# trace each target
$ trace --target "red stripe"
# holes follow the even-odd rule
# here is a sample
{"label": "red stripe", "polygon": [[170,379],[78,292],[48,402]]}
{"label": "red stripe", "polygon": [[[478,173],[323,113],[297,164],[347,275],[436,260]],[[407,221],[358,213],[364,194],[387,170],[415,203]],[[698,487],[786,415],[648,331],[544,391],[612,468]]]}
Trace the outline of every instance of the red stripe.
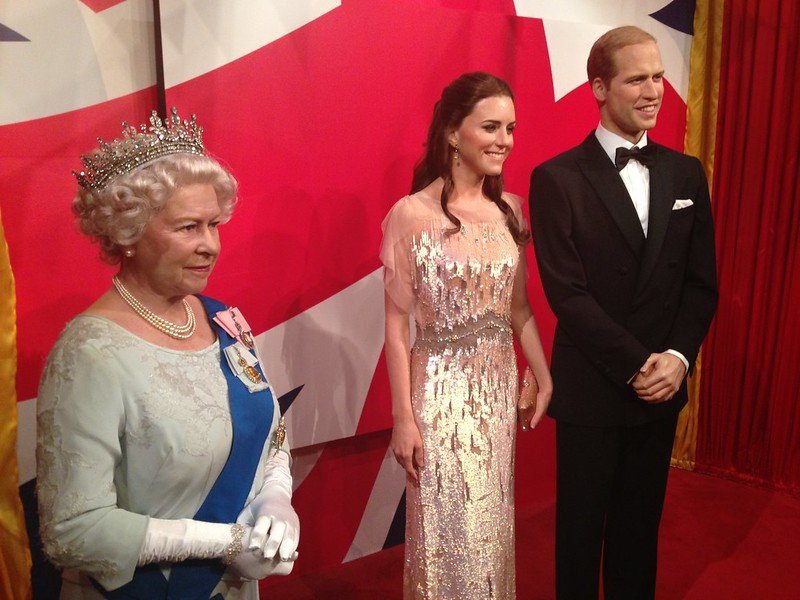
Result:
{"label": "red stripe", "polygon": [[[466,70],[485,69],[506,78],[515,89],[518,124],[516,146],[505,171],[508,190],[526,196],[531,166],[579,142],[597,123],[597,114],[587,85],[554,104],[542,21],[383,0],[353,0],[260,50],[168,91],[169,99],[185,112],[197,112],[206,129],[206,140],[211,151],[225,159],[241,182],[241,203],[232,222],[221,230],[224,250],[207,292],[240,306],[259,334],[344,289],[379,266],[380,224],[390,205],[408,190],[412,168],[420,153],[433,104],[445,83]],[[121,119],[142,122],[156,99],[152,89],[112,101],[45,119],[0,127],[0,200],[18,289],[20,366],[17,386],[20,400],[34,396],[44,357],[64,324],[106,290],[113,271],[97,260],[98,251],[77,233],[68,207],[76,185],[68,171],[79,166],[78,155],[94,146],[94,135],[117,136]],[[685,105],[669,86],[655,137],[671,146],[682,147]],[[551,339],[553,322],[535,285],[531,284],[544,340]],[[464,31],[481,33],[464,39]]]}
{"label": "red stripe", "polygon": [[385,352],[382,351],[379,358],[360,418],[355,435],[360,435],[392,427],[391,406],[388,375],[386,364]]}
{"label": "red stripe", "polygon": [[96,13],[102,12],[107,9],[122,3],[127,0],[82,0],[80,1]]}
{"label": "red stripe", "polygon": [[389,431],[376,434],[351,438],[327,444],[311,473],[294,493],[293,504],[302,524],[301,544],[298,550],[303,559],[297,562],[297,573],[318,569],[328,565],[339,564],[345,557],[356,534],[389,443]]}
{"label": "red stripe", "polygon": [[99,261],[99,250],[78,232],[70,208],[77,185],[70,171],[81,167],[79,156],[96,146],[95,136],[101,135],[108,140],[121,135],[121,121],[143,122],[155,104],[155,89],[151,88],[112,101],[46,118],[0,127],[0,157],[3,167],[0,177],[0,200],[17,292],[18,338],[19,362],[17,385],[18,400],[24,400],[35,396],[44,359],[67,321],[94,301],[109,287],[113,270]]}

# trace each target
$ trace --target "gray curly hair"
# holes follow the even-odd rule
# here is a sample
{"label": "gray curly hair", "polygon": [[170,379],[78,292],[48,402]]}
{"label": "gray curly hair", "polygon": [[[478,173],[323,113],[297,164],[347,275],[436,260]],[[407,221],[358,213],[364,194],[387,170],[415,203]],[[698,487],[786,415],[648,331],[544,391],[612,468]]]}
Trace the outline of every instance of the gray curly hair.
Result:
{"label": "gray curly hair", "polygon": [[72,208],[82,232],[100,245],[102,259],[111,264],[120,263],[123,247],[133,245],[142,237],[151,217],[160,210],[179,187],[194,184],[210,184],[215,191],[222,214],[222,222],[228,221],[235,206],[238,186],[234,177],[214,159],[207,156],[184,153],[178,153],[156,159],[112,180],[104,188],[93,190],[80,187],[72,203]]}

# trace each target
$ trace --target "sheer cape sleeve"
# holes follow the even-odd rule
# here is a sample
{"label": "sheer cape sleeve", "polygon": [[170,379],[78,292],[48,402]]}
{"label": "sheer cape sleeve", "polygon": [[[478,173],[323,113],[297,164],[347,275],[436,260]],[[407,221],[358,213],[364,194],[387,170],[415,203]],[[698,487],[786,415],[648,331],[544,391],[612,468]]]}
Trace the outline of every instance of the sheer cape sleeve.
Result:
{"label": "sheer cape sleeve", "polygon": [[503,192],[503,198],[512,209],[518,223],[522,229],[530,231],[530,227],[524,214],[522,207],[523,199],[517,195],[507,192]]}
{"label": "sheer cape sleeve", "polygon": [[412,273],[411,244],[414,232],[414,227],[419,218],[418,212],[413,205],[413,198],[407,196],[398,201],[390,211],[382,223],[383,237],[380,253],[380,258],[384,268],[384,287],[389,296],[400,309],[409,313],[413,310],[415,303],[415,298]]}
{"label": "sheer cape sleeve", "polygon": [[[520,264],[518,268],[514,283],[515,293],[525,294],[526,299],[527,297],[526,284],[530,278],[530,272],[527,265],[525,246],[519,246],[520,256]],[[515,194],[505,192],[502,197],[509,205],[512,209],[519,225],[521,229],[531,231],[530,226],[526,218],[522,208],[523,199]]]}

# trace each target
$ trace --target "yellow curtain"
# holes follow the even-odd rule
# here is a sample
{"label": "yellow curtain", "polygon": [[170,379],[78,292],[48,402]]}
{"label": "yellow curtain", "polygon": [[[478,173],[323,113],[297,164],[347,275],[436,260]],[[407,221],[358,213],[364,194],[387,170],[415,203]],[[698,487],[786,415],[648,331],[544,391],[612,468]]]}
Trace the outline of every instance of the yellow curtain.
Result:
{"label": "yellow curtain", "polygon": [[[687,103],[687,126],[685,140],[685,153],[699,157],[704,166],[710,186],[713,179],[713,172],[716,131],[724,0],[697,0],[694,19],[694,36],[691,49],[690,66],[690,79]],[[702,375],[702,350],[698,357],[693,375],[688,380],[689,403],[680,414],[672,456],[672,465],[690,470],[694,469],[695,459],[700,379]]]}
{"label": "yellow curtain", "polygon": [[31,560],[22,507],[19,497],[17,460],[16,455],[17,415],[15,381],[17,364],[16,341],[16,322],[14,282],[0,213],[0,598],[11,600],[29,599],[32,593],[30,580]]}

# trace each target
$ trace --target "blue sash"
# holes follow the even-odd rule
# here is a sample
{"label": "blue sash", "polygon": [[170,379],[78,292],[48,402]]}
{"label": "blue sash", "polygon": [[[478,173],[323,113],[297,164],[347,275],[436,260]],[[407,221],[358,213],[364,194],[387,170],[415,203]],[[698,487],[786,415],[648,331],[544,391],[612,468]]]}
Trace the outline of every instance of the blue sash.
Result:
{"label": "blue sash", "polygon": [[[228,308],[220,302],[204,296],[198,295],[205,308],[209,321],[219,340],[221,367],[227,382],[233,433],[232,447],[226,463],[203,503],[193,518],[199,521],[223,523],[233,523],[245,505],[273,419],[274,399],[269,388],[252,394],[229,367],[223,349],[237,341],[211,318],[218,312]],[[94,582],[96,587],[110,600],[209,600],[212,591],[223,575],[225,567],[220,560],[190,560],[172,565],[169,581],[165,577],[156,563],[137,568],[133,579],[123,586],[109,592]],[[259,364],[256,368],[265,377]]]}

